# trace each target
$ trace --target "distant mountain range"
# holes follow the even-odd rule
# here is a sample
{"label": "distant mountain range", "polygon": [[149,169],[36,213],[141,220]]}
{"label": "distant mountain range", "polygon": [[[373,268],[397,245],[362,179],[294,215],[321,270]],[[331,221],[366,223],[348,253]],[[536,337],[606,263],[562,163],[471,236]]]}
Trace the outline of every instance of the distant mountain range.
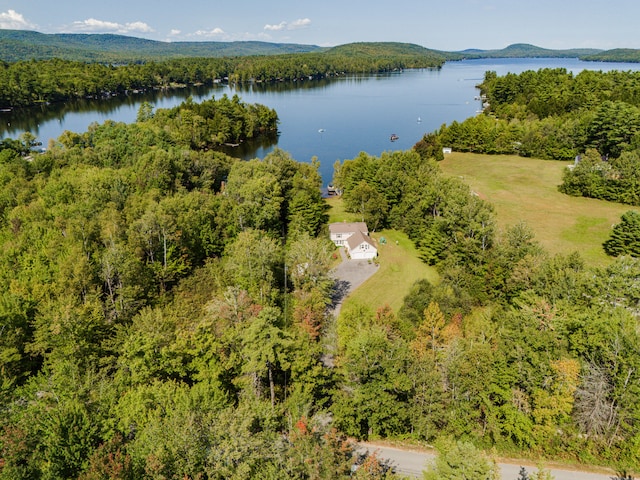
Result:
{"label": "distant mountain range", "polygon": [[129,62],[190,57],[221,57],[259,55],[270,55],[322,51],[321,47],[310,45],[275,43],[255,41],[220,42],[162,42],[120,35],[104,34],[45,34],[33,31],[13,30],[0,30],[0,59],[6,62],[35,59],[40,60],[54,58],[95,62]]}
{"label": "distant mountain range", "polygon": [[640,50],[634,49],[597,50],[593,49],[550,50],[527,44],[514,44],[499,50],[489,50],[471,49],[451,52],[427,49],[413,44],[386,42],[349,44],[328,49],[314,45],[260,42],[255,41],[215,42],[164,42],[111,34],[45,34],[33,31],[17,30],[0,30],[0,61],[11,62],[34,59],[39,60],[54,58],[90,62],[127,63],[190,57],[222,57],[322,52],[326,51],[354,55],[367,54],[367,45],[374,45],[378,48],[388,46],[388,55],[415,54],[422,51],[445,60],[454,60],[476,58],[555,57],[575,57],[585,60],[640,62]]}
{"label": "distant mountain range", "polygon": [[460,54],[468,58],[529,58],[533,57],[542,58],[566,57],[575,58],[583,58],[583,57],[602,53],[602,50],[594,49],[579,49],[557,50],[547,49],[528,44],[512,44],[503,49],[497,50],[485,50],[471,49],[453,53]]}

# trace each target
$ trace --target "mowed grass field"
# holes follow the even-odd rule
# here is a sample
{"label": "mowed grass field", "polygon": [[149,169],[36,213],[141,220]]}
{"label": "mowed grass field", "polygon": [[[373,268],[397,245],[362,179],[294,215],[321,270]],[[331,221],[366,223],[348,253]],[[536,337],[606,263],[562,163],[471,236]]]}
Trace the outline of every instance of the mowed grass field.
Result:
{"label": "mowed grass field", "polygon": [[525,158],[514,156],[496,156],[462,153],[448,154],[439,164],[445,174],[460,177],[475,192],[494,206],[497,216],[498,229],[502,229],[520,222],[525,222],[533,231],[537,240],[551,254],[579,252],[589,265],[604,265],[612,260],[602,250],[602,243],[609,238],[612,225],[619,222],[621,214],[635,207],[592,199],[568,196],[559,192],[557,187],[561,184],[563,171],[569,163]]}
{"label": "mowed grass field", "polygon": [[[347,305],[352,302],[376,308],[387,305],[397,314],[405,297],[409,292],[413,284],[420,279],[426,279],[435,284],[439,281],[439,275],[434,267],[430,267],[420,260],[411,240],[403,233],[396,230],[384,230],[370,235],[377,241],[379,270],[362,285],[351,294],[345,303]],[[386,243],[381,243],[380,238],[385,238]]]}
{"label": "mowed grass field", "polygon": [[[379,264],[379,270],[356,290],[350,294],[344,303],[345,308],[351,303],[366,305],[375,310],[379,307],[389,305],[393,311],[397,313],[410,289],[417,280],[426,279],[433,283],[438,282],[439,278],[437,271],[420,260],[412,241],[403,233],[396,230],[384,230],[379,232],[371,233],[371,237],[376,240],[379,255],[376,260]],[[360,221],[358,217],[344,211],[342,199],[338,197],[332,197],[326,200],[331,208],[329,212],[329,222]]]}

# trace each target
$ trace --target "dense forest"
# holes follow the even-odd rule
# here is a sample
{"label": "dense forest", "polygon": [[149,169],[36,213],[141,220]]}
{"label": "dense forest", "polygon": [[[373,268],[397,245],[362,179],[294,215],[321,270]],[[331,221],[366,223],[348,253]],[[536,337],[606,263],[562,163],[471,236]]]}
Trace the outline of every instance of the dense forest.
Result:
{"label": "dense forest", "polygon": [[[325,208],[316,164],[297,163],[283,152],[274,152],[262,161],[240,162],[208,148],[200,139],[221,135],[210,131],[242,116],[247,137],[259,107],[235,101],[210,101],[198,106],[188,102],[175,109],[155,112],[142,108],[137,122],[130,125],[107,122],[81,134],[67,133],[44,154],[25,156],[30,139],[3,142],[0,166],[2,182],[1,218],[0,367],[0,479],[127,478],[346,478],[351,475],[353,446],[316,413],[328,405],[336,374],[322,365],[318,334],[328,299],[329,241],[317,236],[324,224]],[[358,470],[363,475],[382,466],[373,460]]]}
{"label": "dense forest", "polygon": [[[632,165],[638,154],[636,74],[589,72],[575,76],[559,69],[502,77],[488,72],[481,88],[488,104],[484,114],[429,134],[410,151],[358,156],[335,164],[333,181],[346,210],[365,220],[371,230],[394,229],[407,233],[424,261],[438,269],[440,282],[417,281],[397,312],[374,301],[349,306],[336,319],[331,314],[335,249],[326,232],[327,214],[317,162],[301,163],[278,149],[261,160],[239,161],[215,150],[220,144],[246,142],[276,130],[277,113],[265,106],[244,104],[237,96],[156,111],[144,103],[135,123],[92,124],[86,133],[65,132],[42,153],[36,153],[30,134],[0,144],[0,479],[170,479],[395,478],[389,467],[374,456],[356,456],[354,440],[390,438],[440,446],[442,455],[425,478],[443,478],[440,473],[461,458],[477,460],[481,479],[494,474],[476,449],[607,465],[626,473],[640,464],[640,291],[640,260],[609,243],[614,259],[605,267],[588,267],[578,253],[550,257],[523,223],[498,231],[493,206],[472,193],[461,179],[444,176],[437,165],[443,146],[490,153],[515,153],[560,159],[582,156],[572,173],[591,163],[604,162],[619,170],[618,180],[637,178]],[[383,61],[369,46],[355,44],[335,56],[367,64]],[[622,222],[640,231],[640,215],[628,214]],[[203,60],[183,61],[171,65],[198,65]],[[264,57],[265,65],[287,60]],[[152,67],[138,64],[130,72]],[[619,190],[634,191],[631,182]]]}
{"label": "dense forest", "polygon": [[203,138],[216,138],[216,110],[247,119],[262,108],[227,99],[155,111],[142,107],[134,125],[107,122],[81,134],[66,133],[43,154],[29,154],[29,138],[3,142],[1,158],[0,299],[1,336],[0,479],[319,478],[391,478],[394,474],[374,457],[364,458],[354,472],[354,444],[347,439],[406,438],[425,443],[448,438],[467,439],[448,448],[452,457],[475,446],[626,467],[638,464],[640,385],[638,260],[623,256],[604,269],[587,268],[578,255],[548,257],[523,224],[498,233],[491,205],[473,195],[459,179],[444,177],[434,160],[413,152],[391,152],[376,158],[365,154],[336,165],[335,184],[343,189],[346,208],[363,216],[375,228],[391,227],[408,232],[426,261],[439,267],[441,283],[417,282],[398,313],[374,302],[345,309],[336,322],[327,313],[333,285],[329,275],[334,248],[326,236],[326,205],[320,194],[320,180],[316,163],[300,163],[278,150],[261,160],[240,162],[215,151]]}
{"label": "dense forest", "polygon": [[100,98],[116,95],[123,95],[137,90],[170,88],[190,84],[211,84],[216,81],[225,81],[235,83],[289,81],[296,81],[341,76],[347,74],[388,72],[411,68],[438,68],[444,63],[444,59],[433,52],[418,46],[403,44],[374,44],[346,45],[318,53],[307,53],[211,58],[201,57],[130,63],[121,65],[57,59],[20,61],[11,63],[0,62],[0,107],[5,108],[21,107],[80,98]]}

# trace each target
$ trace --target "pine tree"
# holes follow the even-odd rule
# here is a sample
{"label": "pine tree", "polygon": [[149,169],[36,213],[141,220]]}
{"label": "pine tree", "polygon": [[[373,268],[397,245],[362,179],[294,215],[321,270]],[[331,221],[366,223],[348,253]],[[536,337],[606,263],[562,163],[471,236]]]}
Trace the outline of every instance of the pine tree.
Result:
{"label": "pine tree", "polygon": [[629,255],[635,257],[640,257],[640,213],[636,211],[628,211],[622,215],[620,223],[614,226],[610,237],[603,245],[605,251],[608,255],[613,256]]}

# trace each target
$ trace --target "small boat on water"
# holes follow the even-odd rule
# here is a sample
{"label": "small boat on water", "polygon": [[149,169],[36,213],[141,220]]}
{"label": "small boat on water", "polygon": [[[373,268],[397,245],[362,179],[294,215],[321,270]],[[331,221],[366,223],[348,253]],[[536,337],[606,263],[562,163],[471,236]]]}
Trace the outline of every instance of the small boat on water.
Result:
{"label": "small boat on water", "polygon": [[421,117],[418,117],[417,119],[417,123],[421,123],[422,121]]}
{"label": "small boat on water", "polygon": [[322,128],[317,131],[320,133],[324,133],[325,131],[326,130]]}
{"label": "small boat on water", "polygon": [[399,139],[399,136],[394,133],[390,135],[390,141],[393,142]]}

